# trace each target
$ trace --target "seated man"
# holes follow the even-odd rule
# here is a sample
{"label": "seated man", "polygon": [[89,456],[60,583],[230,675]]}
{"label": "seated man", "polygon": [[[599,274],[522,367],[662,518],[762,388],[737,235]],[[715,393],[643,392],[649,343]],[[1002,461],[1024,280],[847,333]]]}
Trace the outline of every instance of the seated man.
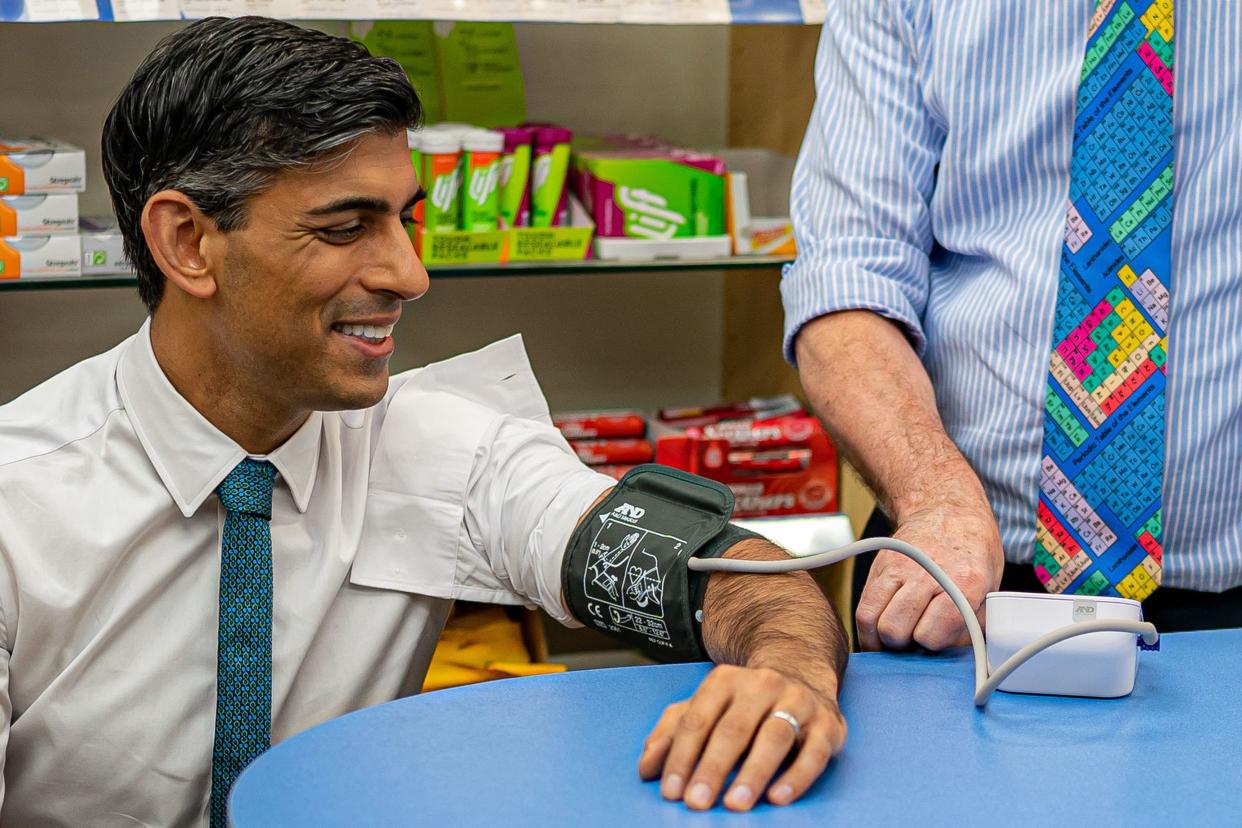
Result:
{"label": "seated man", "polygon": [[[580,465],[549,421],[545,403],[518,340],[390,378],[391,335],[404,303],[427,291],[428,279],[406,233],[420,193],[405,136],[420,118],[419,100],[399,66],[343,39],[269,20],[216,18],[196,23],[162,41],[126,86],[104,126],[102,162],[149,319],[134,336],[0,408],[0,816],[3,825],[222,825],[227,791],[242,768],[271,743],[346,712],[417,692],[452,599],[538,604],[564,623],[575,623],[562,592],[562,563],[576,527],[614,483]],[[838,620],[807,574],[775,576],[711,575],[703,595],[701,641],[718,666],[690,700],[672,705],[649,736],[638,767],[669,798],[702,810],[720,799],[726,777],[746,754],[723,802],[747,810],[762,796],[785,805],[805,792],[846,738],[836,699],[847,648]],[[752,537],[725,548],[728,557],[775,558],[782,550]],[[795,743],[801,745],[790,767],[777,774]]]}

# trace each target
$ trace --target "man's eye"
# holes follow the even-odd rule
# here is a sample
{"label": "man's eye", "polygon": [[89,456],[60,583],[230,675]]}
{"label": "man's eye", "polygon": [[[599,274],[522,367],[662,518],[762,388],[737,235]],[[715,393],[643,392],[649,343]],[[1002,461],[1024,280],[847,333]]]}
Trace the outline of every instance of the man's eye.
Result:
{"label": "man's eye", "polygon": [[319,231],[324,238],[329,242],[338,244],[351,242],[361,235],[363,228],[361,224],[358,224],[342,228],[326,228]]}
{"label": "man's eye", "polygon": [[405,215],[401,216],[401,220],[402,224],[408,227],[415,226],[419,225],[421,223],[411,215]]}

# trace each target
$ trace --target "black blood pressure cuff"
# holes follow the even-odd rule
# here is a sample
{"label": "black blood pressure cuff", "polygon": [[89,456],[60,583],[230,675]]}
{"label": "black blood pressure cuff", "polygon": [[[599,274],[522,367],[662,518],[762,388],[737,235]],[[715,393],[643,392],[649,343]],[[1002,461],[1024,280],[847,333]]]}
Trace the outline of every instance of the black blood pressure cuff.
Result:
{"label": "black blood pressure cuff", "polygon": [[562,568],[563,594],[573,615],[582,622],[643,651],[648,656],[661,661],[706,661],[701,635],[702,607],[709,573],[692,572],[686,565],[691,556],[718,557],[739,540],[761,536],[728,523],[734,507],[733,493],[722,484],[661,465],[649,464],[636,467],[624,476],[610,494],[587,515],[570,539]]}

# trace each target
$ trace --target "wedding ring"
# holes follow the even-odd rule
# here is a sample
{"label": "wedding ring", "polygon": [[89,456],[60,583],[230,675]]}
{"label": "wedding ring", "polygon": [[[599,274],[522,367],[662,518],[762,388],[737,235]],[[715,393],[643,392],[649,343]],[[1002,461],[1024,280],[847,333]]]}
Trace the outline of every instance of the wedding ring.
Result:
{"label": "wedding ring", "polygon": [[771,716],[782,720],[786,722],[793,728],[794,738],[796,742],[800,736],[801,726],[797,719],[791,714],[783,710],[776,710],[771,713]]}

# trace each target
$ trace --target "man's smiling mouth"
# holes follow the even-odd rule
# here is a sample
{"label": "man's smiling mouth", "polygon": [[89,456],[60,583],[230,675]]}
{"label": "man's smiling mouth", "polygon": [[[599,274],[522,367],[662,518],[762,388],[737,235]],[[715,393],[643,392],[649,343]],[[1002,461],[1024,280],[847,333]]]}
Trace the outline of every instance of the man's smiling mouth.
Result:
{"label": "man's smiling mouth", "polygon": [[332,329],[345,335],[358,338],[372,344],[379,344],[390,336],[395,326],[391,325],[380,326],[345,324],[333,324]]}

